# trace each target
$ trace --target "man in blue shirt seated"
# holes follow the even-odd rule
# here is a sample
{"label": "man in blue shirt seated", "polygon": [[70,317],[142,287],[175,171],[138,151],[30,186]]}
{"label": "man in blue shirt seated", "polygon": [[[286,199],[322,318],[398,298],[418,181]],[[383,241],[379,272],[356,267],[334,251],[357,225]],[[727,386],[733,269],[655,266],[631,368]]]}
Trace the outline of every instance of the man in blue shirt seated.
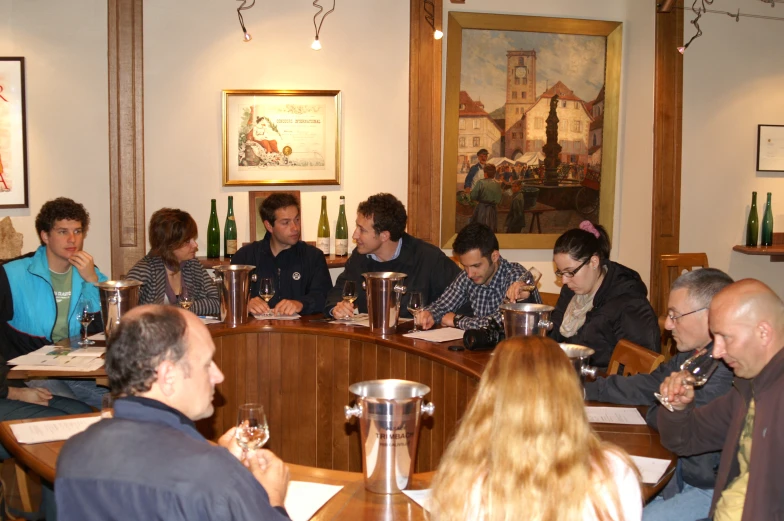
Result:
{"label": "man in blue shirt seated", "polygon": [[[712,349],[713,345],[708,324],[708,309],[714,296],[733,281],[726,273],[713,268],[707,268],[687,272],[676,279],[669,294],[667,315],[665,327],[671,331],[679,352],[667,362],[661,365],[650,374],[639,374],[627,377],[613,375],[585,384],[586,399],[618,404],[650,406],[646,419],[651,426],[658,428],[656,419],[659,403],[654,396],[663,381],[674,371],[678,371],[682,363],[700,349]],[[654,521],[676,519],[700,519],[708,516],[721,452],[711,452],[704,454],[680,458],[675,475],[659,495],[644,508],[643,521]],[[727,393],[731,389],[733,374],[722,361],[704,386],[697,389],[695,393],[697,405],[703,405]]]}
{"label": "man in blue shirt seated", "polygon": [[[424,329],[429,329],[438,322],[445,326],[467,329],[473,329],[487,327],[493,319],[500,325],[502,321],[499,307],[503,300],[510,285],[528,275],[528,271],[518,263],[511,263],[501,257],[497,238],[488,225],[478,223],[470,223],[457,234],[453,245],[453,249],[464,269],[446,289],[440,297],[418,314],[417,319]],[[530,292],[522,292],[518,298],[541,303],[538,292],[535,288]],[[457,312],[466,302],[470,303],[473,316],[466,316]]]}
{"label": "man in blue shirt seated", "polygon": [[215,346],[208,330],[195,315],[174,307],[151,305],[134,308],[124,316],[109,341],[106,356],[106,369],[112,393],[119,397],[114,403],[114,418],[102,420],[66,442],[58,459],[55,487],[59,521],[84,521],[161,519],[168,521],[252,520],[257,521],[275,521],[289,519],[283,506],[289,480],[288,469],[272,452],[262,449],[244,454],[235,441],[233,428],[223,435],[215,447],[197,431],[193,421],[212,416],[215,385],[223,381],[224,376],[213,360]]}
{"label": "man in blue shirt seated", "polygon": [[[261,204],[260,215],[267,233],[263,239],[244,246],[232,257],[232,264],[243,264],[255,266],[256,281],[252,282],[250,290],[249,311],[254,314],[264,314],[271,310],[275,315],[310,314],[322,312],[328,291],[332,288],[332,282],[323,252],[301,240],[300,206],[295,197],[288,193],[277,192],[267,197]],[[259,296],[260,278],[273,278],[276,292],[268,304]]]}

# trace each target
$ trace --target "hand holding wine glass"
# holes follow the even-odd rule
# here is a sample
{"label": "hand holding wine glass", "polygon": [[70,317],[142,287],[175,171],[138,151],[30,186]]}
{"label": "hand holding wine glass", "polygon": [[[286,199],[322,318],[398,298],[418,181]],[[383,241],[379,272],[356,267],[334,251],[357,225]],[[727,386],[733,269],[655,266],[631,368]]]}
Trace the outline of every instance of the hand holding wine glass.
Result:
{"label": "hand holding wine glass", "polygon": [[356,281],[352,280],[346,280],[343,287],[342,297],[343,301],[340,305],[341,310],[340,313],[345,313],[345,316],[341,315],[336,315],[334,316],[340,320],[351,320],[354,312],[354,308],[353,303],[358,299],[357,286]]}
{"label": "hand holding wine glass", "polygon": [[[262,298],[269,306],[269,301],[274,297],[275,293],[275,288],[274,279],[270,277],[265,277],[260,279],[259,292],[259,297]],[[271,316],[272,314],[271,310],[269,310],[262,315],[266,316]]]}
{"label": "hand holding wine glass", "polygon": [[416,332],[421,331],[418,327],[418,316],[419,312],[423,309],[424,305],[424,297],[422,292],[416,291],[412,291],[410,294],[409,300],[407,308],[411,314],[414,320],[414,327],[410,332]]}
{"label": "hand holding wine glass", "polygon": [[183,284],[180,295],[178,297],[178,305],[184,309],[189,310],[193,304],[193,300],[189,295],[187,288]]}
{"label": "hand holding wine glass", "polygon": [[238,445],[242,448],[244,452],[253,451],[262,447],[269,439],[269,429],[266,417],[262,405],[251,403],[242,405],[239,407],[237,428],[235,434]]}
{"label": "hand holding wine glass", "polygon": [[694,389],[705,384],[718,366],[718,360],[714,359],[711,351],[704,348],[698,351],[681,365],[681,371],[672,373],[662,384],[659,392],[653,395],[670,411],[681,410],[694,399]]}
{"label": "hand holding wine glass", "polygon": [[77,305],[77,311],[79,314],[79,320],[82,327],[82,340],[78,342],[78,345],[83,346],[92,345],[96,343],[92,340],[88,339],[88,327],[93,321],[98,310],[88,297],[82,295]]}

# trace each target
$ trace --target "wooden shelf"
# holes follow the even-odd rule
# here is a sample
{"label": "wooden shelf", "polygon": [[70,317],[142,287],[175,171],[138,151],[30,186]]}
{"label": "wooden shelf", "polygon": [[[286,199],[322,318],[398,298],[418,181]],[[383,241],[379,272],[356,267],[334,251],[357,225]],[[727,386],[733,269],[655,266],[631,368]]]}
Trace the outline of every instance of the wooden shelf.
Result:
{"label": "wooden shelf", "polygon": [[769,256],[771,262],[784,262],[784,233],[773,233],[773,246],[765,246],[749,247],[742,245],[737,245],[733,247],[733,251],[748,255],[765,256]]}
{"label": "wooden shelf", "polygon": [[[231,259],[223,257],[215,258],[210,258],[199,256],[197,259],[205,268],[210,269],[220,265],[227,265],[231,264]],[[338,257],[332,254],[325,257],[328,268],[344,268],[348,259],[348,256],[342,257]]]}

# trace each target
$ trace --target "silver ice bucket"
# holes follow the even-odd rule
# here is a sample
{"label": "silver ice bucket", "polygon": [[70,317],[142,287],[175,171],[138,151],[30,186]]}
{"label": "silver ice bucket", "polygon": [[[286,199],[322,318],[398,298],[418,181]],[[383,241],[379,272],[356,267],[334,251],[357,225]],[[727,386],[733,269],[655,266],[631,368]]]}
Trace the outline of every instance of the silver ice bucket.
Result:
{"label": "silver ice bucket", "polygon": [[553,324],[550,320],[550,315],[554,307],[542,304],[520,303],[506,303],[500,305],[504,324],[505,337],[508,339],[517,336],[539,336],[544,337],[552,329]]}
{"label": "silver ice bucket", "polygon": [[230,326],[236,326],[249,322],[248,307],[249,286],[251,280],[255,280],[255,274],[251,277],[250,272],[254,270],[256,266],[246,265],[220,265],[213,268],[217,275],[216,280],[219,286],[220,300],[220,320]]}
{"label": "silver ice bucket", "polygon": [[345,414],[348,421],[353,415],[359,419],[364,466],[365,486],[368,491],[384,494],[396,494],[407,488],[413,475],[421,416],[434,414],[434,404],[423,402],[423,397],[430,392],[430,388],[423,384],[404,380],[388,379],[366,381],[353,384],[348,389],[358,397],[354,407],[345,406]]}
{"label": "silver ice bucket", "polygon": [[113,280],[95,283],[93,284],[99,289],[101,305],[101,314],[104,326],[105,335],[107,340],[116,326],[119,325],[121,317],[128,311],[138,305],[138,294],[139,288],[144,283],[131,279],[117,281]]}
{"label": "silver ice bucket", "polygon": [[400,302],[402,294],[406,292],[406,287],[400,283],[407,275],[402,273],[390,272],[370,272],[362,274],[365,279],[362,284],[367,294],[367,301],[369,325],[372,332],[384,335],[394,333],[398,322]]}
{"label": "silver ice bucket", "polygon": [[584,389],[586,375],[595,378],[597,370],[596,367],[588,366],[588,359],[596,352],[592,349],[584,346],[574,344],[560,343],[559,345],[569,358],[577,374]]}

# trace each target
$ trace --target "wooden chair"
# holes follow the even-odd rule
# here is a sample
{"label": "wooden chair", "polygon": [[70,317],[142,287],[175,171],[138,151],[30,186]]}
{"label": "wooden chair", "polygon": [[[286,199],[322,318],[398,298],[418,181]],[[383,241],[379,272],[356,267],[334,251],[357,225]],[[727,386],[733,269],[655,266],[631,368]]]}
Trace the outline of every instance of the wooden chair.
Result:
{"label": "wooden chair", "polygon": [[549,305],[554,307],[556,304],[560,295],[557,293],[553,293],[539,292],[542,299],[543,304]]}
{"label": "wooden chair", "polygon": [[640,373],[649,374],[661,364],[664,360],[664,356],[654,352],[630,341],[623,339],[618,342],[615,348],[609,363],[607,374],[612,375],[619,374],[620,367],[623,366],[622,375],[627,376]]}
{"label": "wooden chair", "polygon": [[706,253],[679,253],[677,254],[660,254],[660,273],[659,294],[656,308],[659,315],[659,325],[661,333],[661,351],[666,361],[673,355],[672,350],[674,343],[670,332],[665,329],[664,325],[666,318],[670,289],[674,281],[686,271],[691,271],[695,268],[705,268],[709,267]]}

